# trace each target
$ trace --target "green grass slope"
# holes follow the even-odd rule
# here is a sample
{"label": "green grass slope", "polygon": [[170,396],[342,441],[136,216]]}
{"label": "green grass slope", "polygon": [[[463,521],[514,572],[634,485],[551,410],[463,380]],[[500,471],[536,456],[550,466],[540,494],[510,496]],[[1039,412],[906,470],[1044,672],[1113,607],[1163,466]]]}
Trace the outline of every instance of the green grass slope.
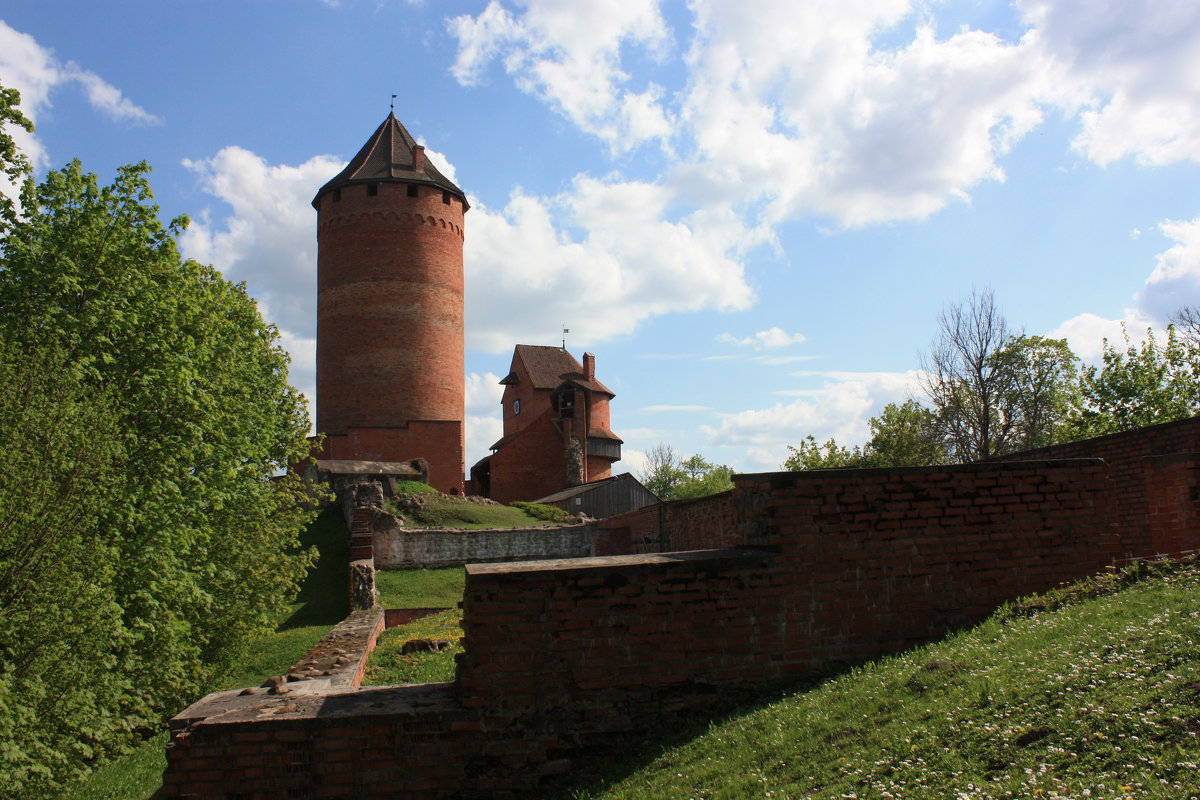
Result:
{"label": "green grass slope", "polygon": [[[576,774],[562,796],[578,798],[930,798],[1200,798],[1200,571],[1194,562],[1165,575],[1146,577],[1135,570],[1079,584],[1003,610],[978,627],[929,646],[863,666],[819,686],[790,694],[707,725],[697,736],[668,730],[624,748],[625,755],[596,768],[588,779]],[[657,735],[673,740],[665,748]]]}

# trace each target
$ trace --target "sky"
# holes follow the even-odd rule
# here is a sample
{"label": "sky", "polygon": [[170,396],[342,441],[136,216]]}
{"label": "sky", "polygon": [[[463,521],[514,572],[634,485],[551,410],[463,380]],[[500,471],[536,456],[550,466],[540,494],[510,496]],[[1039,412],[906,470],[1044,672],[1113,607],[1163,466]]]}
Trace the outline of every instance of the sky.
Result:
{"label": "sky", "polygon": [[1052,0],[911,2],[907,0],[488,0],[211,0],[207,2],[6,0],[0,4],[0,84],[17,88],[37,133],[18,138],[41,174],[76,158],[107,182],[121,164],[146,160],[163,217],[190,216],[181,251],[246,284],[292,355],[292,381],[312,400],[314,392],[316,219],[310,201],[385,119],[394,93],[395,113],[472,203],[465,222],[468,467],[501,435],[499,385],[517,344],[565,345],[577,357],[594,352],[598,377],[614,391],[612,427],[626,442],[617,471],[638,471],[643,453],[660,442],[744,472],[775,470],[805,435],[857,445],[869,438],[868,420],[887,404],[919,396],[918,373],[944,307],[990,289],[1011,328],[1066,339],[1078,356],[1095,361],[1105,339],[1162,327],[1177,308],[1200,303],[1200,4],[1192,0]]}

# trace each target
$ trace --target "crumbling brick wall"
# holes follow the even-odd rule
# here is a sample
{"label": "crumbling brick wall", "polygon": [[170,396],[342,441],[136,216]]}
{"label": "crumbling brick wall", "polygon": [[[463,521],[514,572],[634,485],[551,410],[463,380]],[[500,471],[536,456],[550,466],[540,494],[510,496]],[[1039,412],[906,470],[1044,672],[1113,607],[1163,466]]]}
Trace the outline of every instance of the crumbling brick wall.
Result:
{"label": "crumbling brick wall", "polygon": [[[568,769],[577,755],[686,707],[702,706],[731,685],[791,680],[833,662],[852,662],[911,646],[982,618],[1001,602],[1103,569],[1123,549],[1114,519],[1114,485],[1103,462],[1094,459],[891,470],[847,470],[738,476],[733,494],[709,502],[732,508],[739,548],[468,567],[463,605],[466,652],[460,659],[457,684],[331,692],[317,700],[277,701],[268,709],[254,696],[194,705],[174,728],[165,788],[166,796],[325,797],[366,796],[492,797],[531,791],[541,775]],[[1171,491],[1195,494],[1198,465],[1194,459],[1166,466],[1192,484]]]}

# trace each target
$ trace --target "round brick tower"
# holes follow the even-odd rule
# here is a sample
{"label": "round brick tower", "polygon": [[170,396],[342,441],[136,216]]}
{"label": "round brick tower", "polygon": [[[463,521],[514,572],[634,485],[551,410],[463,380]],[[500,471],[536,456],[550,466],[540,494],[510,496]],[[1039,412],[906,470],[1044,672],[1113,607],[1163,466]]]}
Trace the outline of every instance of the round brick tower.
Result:
{"label": "round brick tower", "polygon": [[463,478],[464,338],[463,219],[468,206],[464,193],[429,162],[424,152],[394,115],[389,115],[345,169],[320,189],[312,202],[318,216],[317,428],[327,436],[322,458],[399,461],[422,457],[430,463],[430,482],[440,490],[461,490]]}

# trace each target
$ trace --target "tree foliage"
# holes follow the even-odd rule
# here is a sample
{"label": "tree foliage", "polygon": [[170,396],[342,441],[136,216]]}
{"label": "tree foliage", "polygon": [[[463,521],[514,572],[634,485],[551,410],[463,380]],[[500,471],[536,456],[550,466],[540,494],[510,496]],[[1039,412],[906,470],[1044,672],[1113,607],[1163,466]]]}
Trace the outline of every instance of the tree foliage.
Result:
{"label": "tree foliage", "polygon": [[947,450],[942,440],[935,413],[911,399],[901,404],[889,403],[878,416],[870,419],[871,438],[865,445],[849,448],[839,445],[833,437],[821,444],[810,434],[796,446],[789,446],[791,454],[782,465],[783,469],[795,471],[832,468],[850,468],[926,466],[945,462]]}
{"label": "tree foliage", "polygon": [[961,302],[947,306],[939,316],[939,330],[928,353],[922,359],[924,389],[930,400],[951,460],[962,462],[978,460],[994,455],[1051,444],[1060,439],[1072,395],[1077,361],[1065,341],[1012,333],[996,305],[992,291],[976,292]]}
{"label": "tree foliage", "polygon": [[867,466],[862,449],[858,447],[849,449],[840,445],[831,437],[821,445],[813,435],[808,435],[796,446],[788,446],[790,454],[782,465],[783,469],[793,471]]}
{"label": "tree foliage", "polygon": [[939,429],[937,414],[911,398],[901,404],[889,403],[878,417],[871,418],[869,424],[872,436],[864,448],[864,459],[870,467],[888,467],[926,466],[943,463],[948,459],[948,451]]}
{"label": "tree foliage", "polygon": [[34,128],[33,123],[19,111],[20,94],[17,90],[0,86],[0,172],[9,187],[0,186],[0,233],[4,232],[16,219],[16,207],[13,197],[5,192],[5,187],[15,193],[24,186],[31,171],[31,166],[27,157],[19,149],[8,127],[16,126],[33,133]]}
{"label": "tree foliage", "polygon": [[275,619],[312,560],[296,543],[308,515],[298,505],[302,489],[298,479],[273,476],[307,454],[308,420],[302,398],[287,382],[287,355],[243,286],[227,282],[213,268],[180,258],[174,240],[187,220],[160,223],[143,164],[123,167],[107,187],[75,162],[47,176],[31,195],[0,246],[0,321],[5,391],[0,400],[0,436],[8,459],[0,477],[0,599],[0,773],[19,776],[0,790],[20,796],[45,795],[108,748],[120,746],[121,735],[152,724],[187,701],[247,636]]}
{"label": "tree foliage", "polygon": [[1101,365],[1089,365],[1082,371],[1079,392],[1071,411],[1068,426],[1073,437],[1086,438],[1189,417],[1200,411],[1200,350],[1188,344],[1173,326],[1168,326],[1166,344],[1161,346],[1151,329],[1143,342],[1132,342],[1124,330],[1125,349],[1120,351],[1105,339]]}
{"label": "tree foliage", "polygon": [[732,477],[733,471],[729,466],[712,464],[697,453],[683,460],[668,443],[659,443],[646,453],[646,465],[640,478],[643,485],[663,500],[692,499],[722,492],[733,488]]}

